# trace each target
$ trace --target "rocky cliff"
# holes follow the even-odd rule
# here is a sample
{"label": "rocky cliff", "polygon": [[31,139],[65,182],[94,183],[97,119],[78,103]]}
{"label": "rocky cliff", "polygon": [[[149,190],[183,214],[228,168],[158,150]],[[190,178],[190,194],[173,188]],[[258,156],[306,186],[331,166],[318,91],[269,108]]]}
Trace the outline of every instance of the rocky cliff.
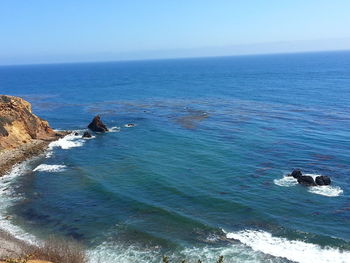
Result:
{"label": "rocky cliff", "polygon": [[45,151],[49,143],[62,137],[68,133],[66,132],[56,132],[49,126],[48,122],[38,117],[32,113],[31,104],[21,98],[12,96],[0,95],[0,177],[10,170],[13,165],[39,154]]}
{"label": "rocky cliff", "polygon": [[48,122],[38,117],[32,113],[31,104],[28,102],[18,97],[4,95],[0,95],[0,151],[7,149],[13,149],[21,145],[32,141],[33,140],[38,140],[51,141],[57,138],[60,134],[53,131],[49,125]]}

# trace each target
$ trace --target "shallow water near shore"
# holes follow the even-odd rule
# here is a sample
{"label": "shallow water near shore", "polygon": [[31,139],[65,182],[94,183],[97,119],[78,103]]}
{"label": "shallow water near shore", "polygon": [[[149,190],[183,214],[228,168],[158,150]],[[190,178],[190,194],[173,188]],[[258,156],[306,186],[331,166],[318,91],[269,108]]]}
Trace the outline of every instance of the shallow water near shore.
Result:
{"label": "shallow water near shore", "polygon": [[[6,228],[24,239],[41,239],[50,234],[72,237],[87,245],[92,262],[159,262],[164,254],[176,260],[185,259],[212,262],[223,254],[226,262],[348,262],[350,258],[350,139],[350,52],[319,53],[174,60],[0,67],[0,93],[21,96],[31,102],[35,113],[50,122],[52,127],[62,130],[76,130],[79,135],[70,135],[51,144],[47,153],[26,163],[12,171],[11,175],[0,179],[1,216],[0,227]],[[333,186],[308,188],[298,185],[293,178],[284,177],[294,168],[299,168],[311,175],[327,175],[332,178]],[[86,140],[80,137],[95,114],[99,114],[111,131]]]}

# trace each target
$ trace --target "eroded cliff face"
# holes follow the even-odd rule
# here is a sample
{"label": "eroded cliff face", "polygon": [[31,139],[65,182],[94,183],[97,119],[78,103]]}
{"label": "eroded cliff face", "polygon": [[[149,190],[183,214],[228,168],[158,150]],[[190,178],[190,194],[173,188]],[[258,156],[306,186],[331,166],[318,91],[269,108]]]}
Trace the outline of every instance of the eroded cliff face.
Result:
{"label": "eroded cliff face", "polygon": [[23,144],[36,140],[51,141],[62,135],[52,130],[47,121],[43,120],[32,113],[32,109],[30,103],[18,97],[4,95],[0,95],[0,150],[13,149]]}

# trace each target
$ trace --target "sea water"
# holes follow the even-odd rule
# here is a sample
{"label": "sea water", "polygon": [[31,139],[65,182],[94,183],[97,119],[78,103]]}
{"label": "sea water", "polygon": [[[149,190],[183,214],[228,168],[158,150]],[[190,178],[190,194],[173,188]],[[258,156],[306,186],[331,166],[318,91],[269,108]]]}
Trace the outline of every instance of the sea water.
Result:
{"label": "sea water", "polygon": [[[34,113],[49,121],[52,127],[59,130],[72,130],[78,132],[52,143],[46,153],[15,167],[10,174],[0,179],[0,227],[6,228],[20,238],[34,242],[53,234],[73,238],[85,244],[92,262],[160,262],[164,255],[178,262],[182,259],[214,262],[222,254],[226,262],[350,262],[350,52],[315,53],[123,62],[71,64],[9,66],[0,66],[0,93],[20,96],[32,103]],[[299,168],[306,174],[331,176],[333,185],[307,188],[297,184],[296,179],[285,176],[294,168]],[[89,122],[97,113],[111,130],[105,134],[93,134],[91,139],[80,138]]]}

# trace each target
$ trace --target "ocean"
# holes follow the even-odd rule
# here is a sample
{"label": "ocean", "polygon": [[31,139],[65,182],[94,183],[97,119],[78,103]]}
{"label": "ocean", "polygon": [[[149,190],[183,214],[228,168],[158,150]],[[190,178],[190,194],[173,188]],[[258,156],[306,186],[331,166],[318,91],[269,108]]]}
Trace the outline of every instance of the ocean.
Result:
{"label": "ocean", "polygon": [[[0,179],[0,225],[20,238],[34,242],[52,234],[76,239],[87,247],[91,262],[161,262],[163,256],[168,256],[174,263],[181,260],[215,262],[220,255],[224,256],[224,262],[350,262],[350,51],[249,56],[94,63],[10,66],[0,66],[0,93],[20,96],[32,103],[34,113],[47,120],[54,129],[76,131],[79,135],[72,134],[51,144],[45,154],[16,166],[8,175]],[[285,176],[295,168],[300,168],[305,174],[331,176],[332,186],[305,187],[297,184],[295,179]],[[90,139],[82,139],[81,135],[95,115],[99,115],[110,131],[103,134],[96,134]]]}

